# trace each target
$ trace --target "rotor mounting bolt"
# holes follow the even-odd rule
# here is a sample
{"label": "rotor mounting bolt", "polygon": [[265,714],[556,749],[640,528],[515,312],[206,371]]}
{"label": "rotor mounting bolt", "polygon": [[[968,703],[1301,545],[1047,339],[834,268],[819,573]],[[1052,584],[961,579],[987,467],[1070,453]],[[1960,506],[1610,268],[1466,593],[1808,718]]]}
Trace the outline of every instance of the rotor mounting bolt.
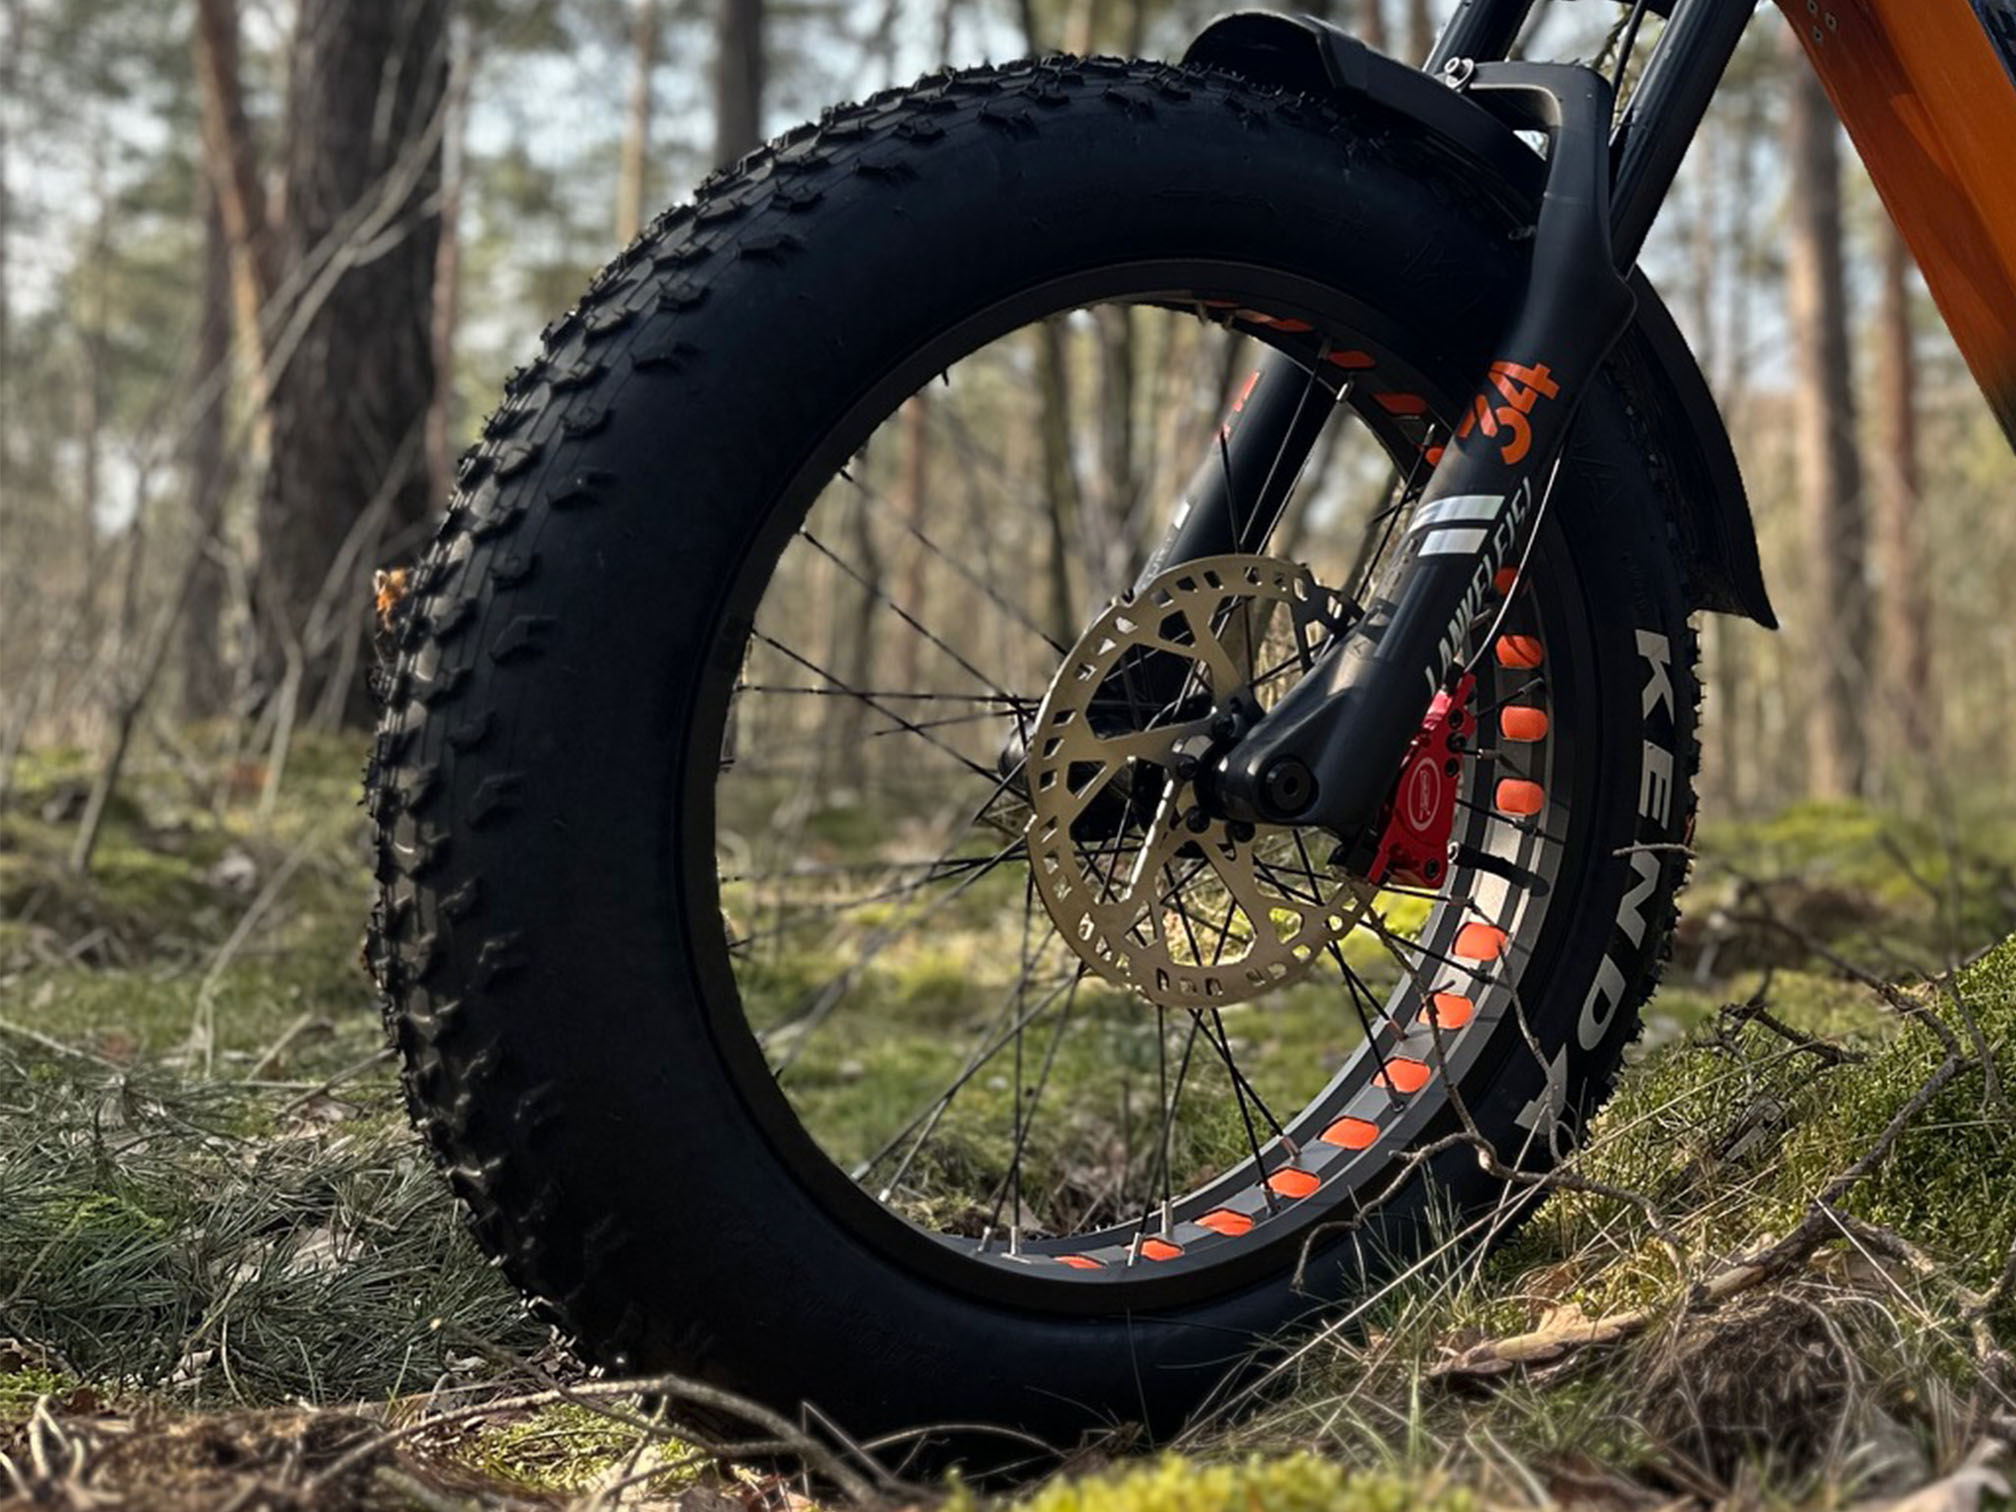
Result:
{"label": "rotor mounting bolt", "polygon": [[1461,769],[1461,762],[1453,757],[1444,764],[1444,770],[1446,775],[1453,778],[1459,776]]}
{"label": "rotor mounting bolt", "polygon": [[1200,834],[1209,828],[1210,818],[1200,806],[1194,806],[1189,809],[1184,817],[1185,826],[1190,832]]}
{"label": "rotor mounting bolt", "polygon": [[1178,753],[1172,764],[1173,773],[1178,779],[1186,782],[1192,780],[1198,771],[1199,763],[1194,755],[1187,753]]}
{"label": "rotor mounting bolt", "polygon": [[1216,717],[1209,728],[1213,739],[1223,741],[1232,740],[1238,733],[1238,722],[1232,714],[1226,713]]}
{"label": "rotor mounting bolt", "polygon": [[1233,842],[1240,843],[1250,842],[1256,834],[1256,828],[1252,823],[1244,821],[1235,821],[1227,827]]}

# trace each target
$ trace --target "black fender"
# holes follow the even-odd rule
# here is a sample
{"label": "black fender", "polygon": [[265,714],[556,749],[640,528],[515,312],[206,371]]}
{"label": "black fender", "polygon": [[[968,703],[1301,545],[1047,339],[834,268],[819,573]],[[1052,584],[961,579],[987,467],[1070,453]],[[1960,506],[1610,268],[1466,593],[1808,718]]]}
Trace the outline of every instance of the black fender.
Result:
{"label": "black fender", "polygon": [[[1637,301],[1635,323],[1613,351],[1609,366],[1644,419],[1663,465],[1672,471],[1679,506],[1673,523],[1692,608],[1743,616],[1774,630],[1778,623],[1765,585],[1747,493],[1723,419],[1704,376],[1666,306],[1641,271],[1634,269],[1629,282]],[[1252,80],[1315,96],[1348,97],[1357,105],[1405,118],[1434,137],[1445,149],[1503,180],[1538,206],[1546,164],[1512,129],[1462,94],[1426,74],[1370,49],[1335,26],[1312,17],[1250,11],[1231,14],[1212,23],[1192,42],[1182,61],[1223,69]]]}

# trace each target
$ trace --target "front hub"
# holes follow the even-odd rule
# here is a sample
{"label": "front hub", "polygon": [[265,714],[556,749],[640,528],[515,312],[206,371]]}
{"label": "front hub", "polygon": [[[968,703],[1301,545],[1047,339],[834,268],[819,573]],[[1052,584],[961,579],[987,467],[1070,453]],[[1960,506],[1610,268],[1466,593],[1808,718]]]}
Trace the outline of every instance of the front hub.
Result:
{"label": "front hub", "polygon": [[[1251,821],[1228,815],[1213,790],[1214,775],[1266,713],[1313,669],[1346,623],[1345,605],[1298,565],[1266,557],[1225,556],[1186,563],[1166,571],[1095,618],[1059,670],[1032,726],[1025,777],[1032,811],[1025,832],[1037,890],[1070,948],[1099,975],[1162,1006],[1223,1005],[1255,998],[1314,970],[1354,926],[1380,885],[1438,888],[1446,876],[1463,760],[1475,739],[1474,676],[1437,698],[1406,753],[1377,823],[1355,846],[1316,828]],[[1297,807],[1314,777],[1290,756],[1264,774],[1287,807]]]}

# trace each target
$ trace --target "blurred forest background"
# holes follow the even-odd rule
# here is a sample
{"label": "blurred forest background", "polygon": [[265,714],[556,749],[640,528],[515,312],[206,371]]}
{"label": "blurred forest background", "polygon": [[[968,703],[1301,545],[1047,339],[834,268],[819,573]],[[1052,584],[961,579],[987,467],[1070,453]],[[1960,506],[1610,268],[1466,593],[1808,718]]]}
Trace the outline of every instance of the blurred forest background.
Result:
{"label": "blurred forest background", "polygon": [[[1053,49],[1175,57],[1221,0],[0,0],[0,1454],[42,1396],[92,1420],[107,1380],[200,1404],[346,1401],[548,1380],[549,1345],[467,1240],[409,1131],[357,953],[370,891],[358,783],[369,719],[373,572],[418,559],[452,491],[458,456],[548,322],[653,215],[769,134],[937,66]],[[1775,7],[1764,5],[1688,160],[1645,261],[1694,346],[1737,442],[1783,632],[1706,619],[1702,863],[1646,1051],[1665,1055],[1624,1100],[1621,1182],[1682,1162],[1698,1252],[1723,1257],[1788,1226],[1826,1172],[1872,1143],[1929,1072],[1885,992],[1966,958],[2016,924],[2015,461]],[[975,389],[1028,439],[999,466],[950,404],[907,406],[873,485],[916,499],[927,467],[1056,511],[1003,549],[1072,566],[1053,596],[1063,620],[1131,570],[1237,376],[1236,353],[1111,309],[1045,327],[1032,385]],[[1877,1216],[1937,1247],[2003,1308],[2016,1139],[1968,1102],[1888,1188]],[[553,1420],[544,1402],[458,1455],[568,1486],[583,1454],[605,1470],[624,1438],[595,1416]],[[1673,1279],[1632,1210],[1584,1203],[1511,1264],[1608,1266],[1652,1292]],[[1415,1410],[1413,1357],[1540,1294],[1512,1269],[1495,1313],[1437,1301],[1390,1334],[1399,1414]],[[1309,0],[1377,48],[1418,61],[1452,0]],[[1600,0],[1541,0],[1524,45],[1536,57],[1604,58],[1623,11]],[[1934,1381],[1991,1306],[1959,1323],[1926,1302],[1896,1380]],[[1543,1411],[1503,1397],[1514,1441],[1579,1444],[1604,1389]],[[962,964],[888,965],[891,996],[961,1008]],[[1843,1033],[1862,1049],[1785,1048],[1753,1023],[1766,995],[1801,1035]],[[2016,1015],[2009,961],[1978,994],[1998,1046]],[[832,573],[806,615],[844,618]],[[1449,1447],[1432,1416],[1416,1443],[1426,1464]],[[1935,1415],[1927,1439],[1964,1450],[1962,1430]],[[1989,1404],[2016,1430],[2016,1383]],[[1319,1065],[1291,1036],[1276,1057]],[[1713,1046],[1678,1041],[1715,1020]]]}
{"label": "blurred forest background", "polygon": [[[134,749],[194,760],[201,728],[206,781],[273,790],[294,734],[368,719],[361,668],[372,569],[416,557],[451,488],[455,458],[537,332],[646,218],[769,132],[936,64],[1047,48],[1174,55],[1211,10],[1195,0],[545,0],[179,0],[0,0],[0,812],[26,748],[88,752],[100,778],[77,820],[72,865],[88,870],[108,795]],[[1736,436],[1786,634],[1709,624],[1707,811],[1759,814],[1809,796],[1869,798],[1899,812],[1958,812],[2009,785],[2016,690],[2016,632],[2003,601],[2016,524],[2001,508],[2016,466],[1776,13],[1761,16],[1688,163],[1647,262],[1694,343]],[[1071,459],[1054,497],[1140,492],[1157,479],[1085,477],[1113,459],[1144,474],[1156,440],[1147,404],[1121,404],[1103,423],[1133,432]],[[1327,7],[1377,47],[1418,58],[1441,19],[1435,0],[1336,0]],[[1148,393],[1143,342],[1086,342],[1050,373],[1094,393]],[[1526,44],[1535,53],[1596,58],[1615,29],[1612,6],[1544,3]]]}

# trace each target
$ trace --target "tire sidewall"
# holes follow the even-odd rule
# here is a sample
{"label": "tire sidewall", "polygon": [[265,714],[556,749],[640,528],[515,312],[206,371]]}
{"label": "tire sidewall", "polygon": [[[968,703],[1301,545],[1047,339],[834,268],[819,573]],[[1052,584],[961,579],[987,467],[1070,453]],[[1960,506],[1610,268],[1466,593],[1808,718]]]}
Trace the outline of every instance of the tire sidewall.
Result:
{"label": "tire sidewall", "polygon": [[[1113,1415],[1168,1429],[1264,1339],[1387,1264],[1443,1203],[1471,1206],[1495,1191],[1470,1151],[1453,1151],[1389,1208],[1378,1246],[1340,1236],[1296,1286],[1288,1274],[1156,1313],[1073,1317],[1002,1306],[927,1280],[836,1220],[768,1138],[722,1063],[736,1053],[701,982],[719,900],[694,888],[690,856],[714,843],[692,804],[694,729],[719,728],[707,698],[733,678],[744,633],[727,590],[772,545],[746,501],[782,498],[808,458],[777,438],[825,435],[902,353],[1023,281],[1160,252],[1274,265],[1340,286],[1429,374],[1459,385],[1490,356],[1477,345],[1520,272],[1505,193],[1461,179],[1402,130],[1194,73],[1028,71],[991,90],[939,86],[930,109],[870,104],[853,134],[810,135],[706,191],[702,208],[659,228],[604,276],[590,302],[548,333],[548,354],[507,407],[430,562],[381,751],[401,798],[381,818],[391,851],[426,865],[392,868],[388,981],[420,1111],[490,1245],[594,1355],[615,1367],[678,1367],[782,1406],[810,1399],[857,1435],[955,1418],[1003,1421],[1058,1439]],[[1502,1149],[1535,1165],[1608,1087],[1657,968],[1685,858],[1669,851],[1691,828],[1692,641],[1667,535],[1666,484],[1626,395],[1607,382],[1584,399],[1551,528],[1584,590],[1578,723],[1601,747],[1548,993],[1525,1006],[1542,1055],[1510,1054],[1469,1103]]]}

